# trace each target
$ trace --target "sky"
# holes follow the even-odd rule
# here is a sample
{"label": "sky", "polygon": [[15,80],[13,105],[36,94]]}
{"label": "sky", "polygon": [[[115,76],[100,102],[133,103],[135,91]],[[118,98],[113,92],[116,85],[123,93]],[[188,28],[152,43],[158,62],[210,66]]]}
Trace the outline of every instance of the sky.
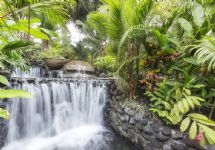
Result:
{"label": "sky", "polygon": [[84,34],[82,33],[81,32],[78,28],[79,27],[75,26],[76,25],[72,22],[71,22],[67,24],[67,26],[71,34],[71,43],[74,45],[84,38]]}

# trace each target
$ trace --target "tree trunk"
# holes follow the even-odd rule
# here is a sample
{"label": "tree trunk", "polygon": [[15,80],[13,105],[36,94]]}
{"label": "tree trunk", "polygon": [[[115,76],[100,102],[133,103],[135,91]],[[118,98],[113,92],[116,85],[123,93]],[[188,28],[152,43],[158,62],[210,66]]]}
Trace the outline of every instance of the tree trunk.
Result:
{"label": "tree trunk", "polygon": [[42,50],[47,50],[49,47],[49,41],[47,40],[42,40],[41,45]]}
{"label": "tree trunk", "polygon": [[[130,98],[133,99],[134,97],[134,87],[133,72],[133,67],[132,62],[129,66],[128,71],[128,76],[129,86],[129,90]],[[127,54],[129,60],[132,56],[132,46],[130,40],[128,40],[127,45]]]}
{"label": "tree trunk", "polygon": [[139,41],[137,41],[136,46],[136,57],[137,55],[136,64],[136,73],[135,82],[136,88],[135,89],[135,93],[138,94],[139,80],[139,73],[140,67],[139,69],[140,65],[139,67],[140,61],[140,56],[139,58],[140,52],[140,46],[141,46]]}

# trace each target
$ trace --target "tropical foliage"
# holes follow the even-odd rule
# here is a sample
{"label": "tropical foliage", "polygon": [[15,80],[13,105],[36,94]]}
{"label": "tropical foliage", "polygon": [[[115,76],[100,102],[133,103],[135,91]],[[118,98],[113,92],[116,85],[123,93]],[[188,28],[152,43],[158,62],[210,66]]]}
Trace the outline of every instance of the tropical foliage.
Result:
{"label": "tropical foliage", "polygon": [[[99,56],[96,60],[95,65],[101,64],[105,65],[104,70],[112,66],[104,63],[106,57],[110,56],[116,59],[116,72],[118,77],[129,85],[130,98],[133,99],[135,94],[141,96],[146,94],[150,100],[149,104],[150,110],[164,120],[167,124],[176,125],[181,124],[181,131],[188,131],[191,139],[195,139],[198,134],[203,134],[203,138],[200,141],[203,146],[206,142],[213,145],[214,141],[212,137],[215,133],[213,129],[214,125],[214,111],[215,107],[214,92],[214,84],[215,48],[214,34],[215,26],[215,2],[210,0],[206,1],[195,0],[197,1],[188,0],[184,1],[179,0],[163,1],[159,2],[146,0],[101,0],[101,5],[98,9],[87,16],[86,24],[94,32],[90,32],[96,40],[97,49],[100,51]],[[109,55],[106,47],[111,47],[113,56]],[[143,93],[138,93],[140,86]],[[103,63],[97,61],[101,59]],[[200,114],[204,111],[204,115]]]}
{"label": "tropical foliage", "polygon": [[[199,141],[202,145],[215,143],[213,136],[215,133],[214,129],[215,93],[215,81],[214,77],[215,61],[215,1],[211,0],[175,0],[163,1],[141,0],[102,0],[98,1],[82,0],[19,0],[15,1],[9,0],[0,1],[0,69],[2,70],[14,67],[21,67],[24,71],[27,67],[27,62],[32,59],[51,58],[62,58],[83,60],[91,62],[96,68],[115,76],[124,88],[131,100],[143,96],[151,99],[142,106],[148,105],[152,113],[156,114],[166,123],[170,125],[180,125],[181,132],[189,132],[190,139],[195,139],[200,133],[202,137]],[[71,36],[66,25],[72,18],[80,20],[74,21],[85,36],[82,40],[72,46],[71,42]],[[138,109],[139,102],[135,103],[134,107]],[[3,78],[3,83],[6,82]]]}
{"label": "tropical foliage", "polygon": [[[24,98],[31,98],[32,96],[31,94],[24,91],[19,90],[15,90],[9,89],[7,90],[0,88],[0,99],[11,98],[19,98],[17,97]],[[4,118],[5,119],[9,119],[9,115],[7,111],[7,110],[0,108],[0,117]],[[9,86],[9,82],[8,82],[7,78],[3,77],[5,76],[0,75],[0,83],[5,86]]]}

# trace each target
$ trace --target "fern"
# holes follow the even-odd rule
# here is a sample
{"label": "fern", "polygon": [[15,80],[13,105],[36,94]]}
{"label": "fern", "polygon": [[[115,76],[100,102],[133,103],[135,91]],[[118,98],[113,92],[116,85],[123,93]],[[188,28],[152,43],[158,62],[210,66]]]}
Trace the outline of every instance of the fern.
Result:
{"label": "fern", "polygon": [[198,63],[207,65],[208,69],[209,70],[214,69],[215,65],[215,38],[209,37],[204,37],[206,38],[202,39],[198,45],[194,45],[190,47],[193,47],[189,50],[192,51],[196,50],[194,55],[197,59],[197,61]]}
{"label": "fern", "polygon": [[144,94],[151,98],[151,108],[150,110],[156,114],[164,120],[168,124],[172,124],[176,125],[181,123],[181,131],[184,132],[189,129],[189,135],[191,139],[195,139],[197,135],[198,131],[200,134],[203,130],[204,132],[204,138],[199,142],[203,145],[205,144],[203,141],[207,140],[209,144],[214,144],[215,140],[210,138],[213,134],[214,136],[215,131],[210,128],[211,126],[215,126],[215,122],[214,122],[210,120],[206,117],[200,114],[192,113],[188,113],[192,110],[194,110],[200,106],[201,106],[201,103],[205,101],[204,99],[198,96],[194,95],[192,95],[192,89],[200,89],[204,87],[204,85],[196,83],[196,79],[192,78],[191,79],[184,83],[184,84],[177,82],[170,82],[167,80],[163,80],[163,82],[157,84],[157,88],[153,92],[149,92],[149,91]]}

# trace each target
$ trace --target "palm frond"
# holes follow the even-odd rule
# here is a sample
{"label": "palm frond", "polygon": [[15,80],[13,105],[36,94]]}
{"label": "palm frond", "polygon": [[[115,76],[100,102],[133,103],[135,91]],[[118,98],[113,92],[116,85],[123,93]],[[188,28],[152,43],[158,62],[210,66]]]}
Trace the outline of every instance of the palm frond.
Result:
{"label": "palm frond", "polygon": [[195,51],[194,55],[197,59],[197,62],[201,64],[207,65],[209,71],[210,70],[215,68],[215,39],[211,37],[205,37],[205,38],[201,40],[199,44],[191,46],[190,51]]}

